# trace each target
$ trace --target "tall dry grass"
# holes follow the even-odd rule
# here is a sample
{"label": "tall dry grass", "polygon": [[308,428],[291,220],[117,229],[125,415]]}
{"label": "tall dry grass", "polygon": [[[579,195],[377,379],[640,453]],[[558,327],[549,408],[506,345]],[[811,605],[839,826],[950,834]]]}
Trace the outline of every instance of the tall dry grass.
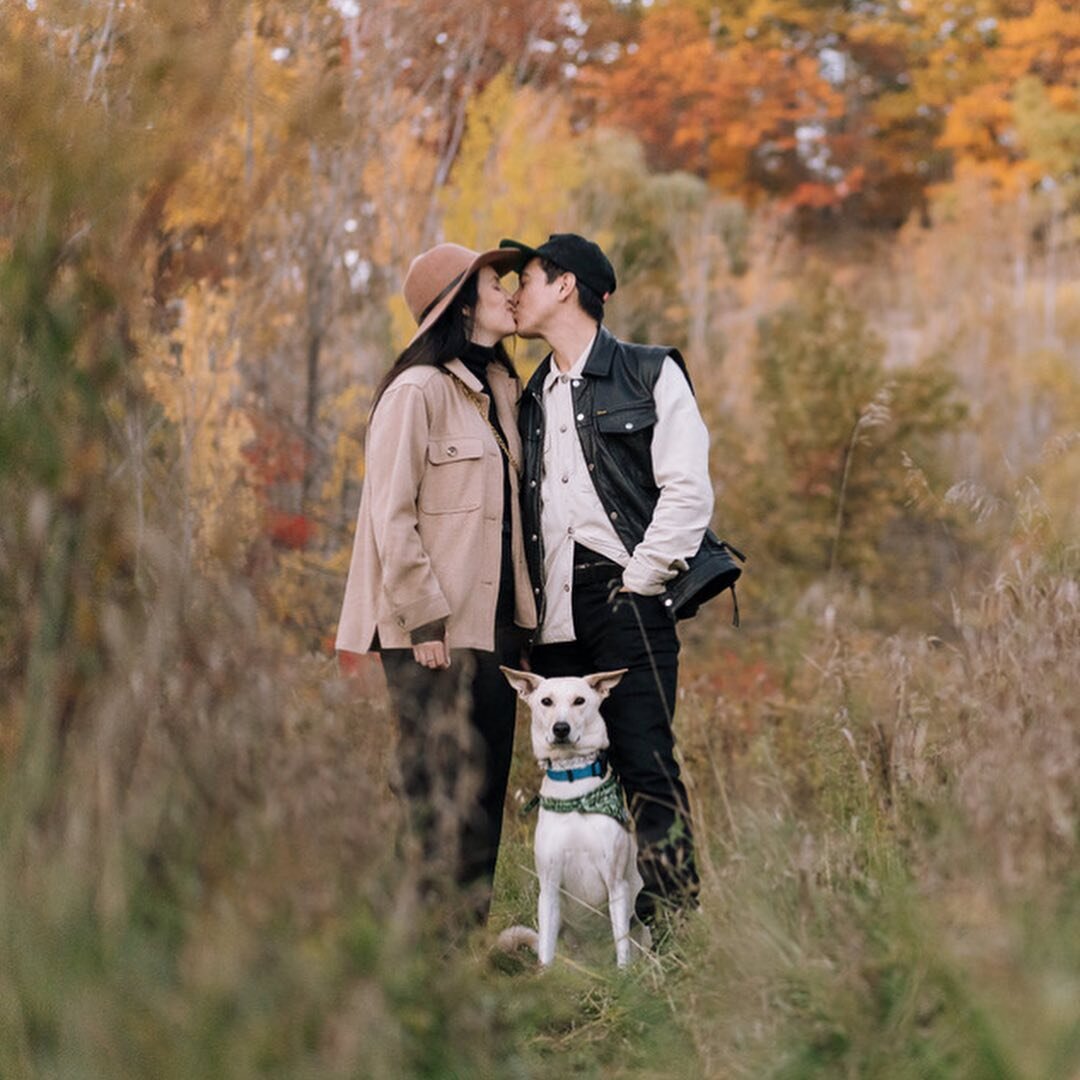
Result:
{"label": "tall dry grass", "polygon": [[[5,771],[3,871],[0,893],[0,1072],[6,1076],[373,1076],[530,1075],[693,1076],[1074,1077],[1079,1066],[1080,912],[1076,854],[1080,607],[1073,575],[1031,555],[1008,561],[982,591],[956,598],[950,635],[881,635],[826,612],[762,635],[723,629],[723,611],[711,612],[688,656],[678,729],[695,802],[704,867],[703,905],[660,956],[621,977],[600,961],[566,962],[544,978],[490,968],[485,933],[462,938],[449,917],[434,925],[417,905],[409,864],[395,855],[401,817],[389,790],[389,721],[379,686],[342,683],[325,659],[290,660],[244,589],[191,578],[160,538],[142,553],[156,590],[139,617],[105,614],[102,664],[36,815],[25,814],[17,764]],[[532,919],[536,888],[528,869],[530,824],[510,816],[498,883],[496,923]],[[527,792],[536,781],[523,738],[511,786]]]}
{"label": "tall dry grass", "polygon": [[[386,706],[370,687],[341,684],[329,657],[300,656],[268,615],[263,581],[235,573],[235,562],[192,559],[184,514],[181,439],[141,381],[152,278],[166,201],[186,163],[197,158],[231,107],[220,75],[245,27],[243,6],[148,4],[133,11],[111,4],[118,37],[84,34],[83,13],[68,5],[7,10],[0,31],[0,110],[5,132],[0,158],[6,188],[0,204],[0,926],[0,1077],[402,1076],[446,1062],[460,1073],[490,1072],[502,1043],[492,1011],[478,1010],[459,966],[439,964],[447,932],[417,915],[414,870],[395,845],[399,808],[389,796]],[[76,92],[86,48],[101,78]],[[124,43],[122,63],[94,54],[95,42]]]}
{"label": "tall dry grass", "polygon": [[708,1076],[1067,1077],[1080,1076],[1080,880],[1077,857],[1080,815],[1080,601],[1074,569],[1031,554],[1003,558],[999,574],[977,593],[953,597],[953,626],[948,638],[923,635],[876,636],[840,623],[804,627],[803,656],[787,686],[760,700],[752,734],[730,730],[732,710],[702,709],[684,741],[700,776],[712,769],[725,782],[700,801],[714,849],[702,915],[678,992]]}

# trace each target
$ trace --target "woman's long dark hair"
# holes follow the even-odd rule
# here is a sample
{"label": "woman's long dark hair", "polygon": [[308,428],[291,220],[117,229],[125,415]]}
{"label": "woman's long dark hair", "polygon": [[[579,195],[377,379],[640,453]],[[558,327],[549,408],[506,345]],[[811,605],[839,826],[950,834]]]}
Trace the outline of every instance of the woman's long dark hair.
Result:
{"label": "woman's long dark hair", "polygon": [[[442,367],[452,359],[460,357],[470,345],[473,318],[465,310],[474,311],[478,298],[478,270],[467,279],[447,309],[427,331],[403,350],[377,387],[371,410],[372,415],[386,390],[401,373],[410,368],[423,365]],[[495,358],[516,379],[517,374],[512,361],[503,344],[499,342],[495,346]]]}

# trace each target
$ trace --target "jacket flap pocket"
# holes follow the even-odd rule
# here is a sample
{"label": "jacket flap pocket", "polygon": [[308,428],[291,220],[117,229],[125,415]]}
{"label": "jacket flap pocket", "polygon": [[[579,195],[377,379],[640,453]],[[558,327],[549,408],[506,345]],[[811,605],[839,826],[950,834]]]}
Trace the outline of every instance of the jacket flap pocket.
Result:
{"label": "jacket flap pocket", "polygon": [[606,434],[630,434],[650,427],[656,423],[657,415],[654,403],[652,399],[596,414],[596,423],[599,430]]}
{"label": "jacket flap pocket", "polygon": [[432,439],[428,443],[428,458],[432,465],[444,464],[456,461],[481,458],[483,454],[483,446],[481,438],[466,436],[450,436]]}

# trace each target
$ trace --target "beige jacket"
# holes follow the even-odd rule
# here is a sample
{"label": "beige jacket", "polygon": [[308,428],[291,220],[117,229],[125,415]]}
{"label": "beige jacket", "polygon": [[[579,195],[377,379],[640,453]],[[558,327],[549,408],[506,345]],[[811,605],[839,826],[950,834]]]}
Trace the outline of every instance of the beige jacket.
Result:
{"label": "beige jacket", "polygon": [[[408,369],[394,380],[378,404],[367,435],[365,479],[336,644],[337,649],[360,653],[372,650],[376,631],[381,648],[411,648],[409,630],[446,617],[448,646],[493,651],[495,614],[501,562],[503,481],[502,453],[490,426],[460,385],[479,393],[481,385],[460,360],[453,360],[443,369],[425,365]],[[516,623],[529,629],[536,626],[535,602],[525,562],[516,470],[510,470]],[[487,371],[497,414],[514,461],[521,462],[521,446],[515,418],[521,384],[494,364]]]}

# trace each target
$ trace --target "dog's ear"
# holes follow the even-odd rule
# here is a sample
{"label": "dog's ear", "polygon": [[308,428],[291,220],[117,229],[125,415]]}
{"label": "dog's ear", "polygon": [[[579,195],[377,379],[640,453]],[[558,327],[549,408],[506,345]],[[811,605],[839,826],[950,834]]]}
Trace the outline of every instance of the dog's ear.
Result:
{"label": "dog's ear", "polygon": [[542,681],[542,677],[530,672],[521,671],[500,665],[500,669],[510,684],[524,700],[539,686]]}
{"label": "dog's ear", "polygon": [[602,698],[607,696],[629,670],[624,668],[612,671],[597,673],[584,676],[585,680],[593,690],[600,694]]}

